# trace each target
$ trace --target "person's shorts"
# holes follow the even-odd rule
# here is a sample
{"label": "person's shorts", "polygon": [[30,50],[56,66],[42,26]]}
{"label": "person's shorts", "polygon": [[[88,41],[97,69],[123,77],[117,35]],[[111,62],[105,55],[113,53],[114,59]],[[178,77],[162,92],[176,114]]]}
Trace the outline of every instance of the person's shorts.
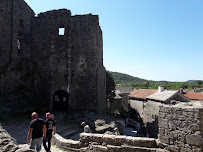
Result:
{"label": "person's shorts", "polygon": [[43,137],[40,138],[32,139],[31,140],[30,145],[30,149],[37,149],[35,150],[39,151],[41,150],[41,146],[43,142]]}

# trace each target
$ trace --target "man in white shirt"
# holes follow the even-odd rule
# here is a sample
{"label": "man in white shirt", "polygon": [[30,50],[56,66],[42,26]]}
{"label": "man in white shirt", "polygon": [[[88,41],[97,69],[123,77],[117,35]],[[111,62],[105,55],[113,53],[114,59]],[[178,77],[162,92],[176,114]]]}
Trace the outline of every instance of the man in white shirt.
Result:
{"label": "man in white shirt", "polygon": [[91,129],[90,128],[88,124],[87,126],[85,122],[82,122],[81,124],[84,128],[84,133],[91,133]]}

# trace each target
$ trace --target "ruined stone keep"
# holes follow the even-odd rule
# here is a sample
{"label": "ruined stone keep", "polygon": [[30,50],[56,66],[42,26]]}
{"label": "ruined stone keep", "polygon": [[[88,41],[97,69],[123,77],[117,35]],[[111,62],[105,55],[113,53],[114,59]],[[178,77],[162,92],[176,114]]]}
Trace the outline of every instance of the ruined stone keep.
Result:
{"label": "ruined stone keep", "polygon": [[[99,23],[98,15],[87,14],[89,15],[78,15],[72,16],[70,11],[65,9],[55,10],[41,13],[36,16],[32,9],[22,0],[1,0],[0,4],[0,81],[1,91],[4,95],[1,100],[5,99],[9,96],[14,95],[13,99],[9,99],[10,102],[17,98],[22,101],[25,96],[33,99],[32,103],[38,102],[45,107],[56,108],[56,110],[81,110],[81,109],[101,112],[105,111],[106,105],[106,98],[105,94],[106,90],[106,86],[105,81],[106,71],[103,65],[103,47],[102,32]],[[21,103],[26,105],[27,97],[24,103]],[[9,94],[6,98],[4,94]]]}

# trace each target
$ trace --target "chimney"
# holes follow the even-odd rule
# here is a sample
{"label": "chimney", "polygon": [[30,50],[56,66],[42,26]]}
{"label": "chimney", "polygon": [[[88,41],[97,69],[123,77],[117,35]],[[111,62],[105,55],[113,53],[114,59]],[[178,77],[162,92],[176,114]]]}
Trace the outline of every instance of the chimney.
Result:
{"label": "chimney", "polygon": [[183,88],[180,88],[179,91],[179,93],[183,94]]}
{"label": "chimney", "polygon": [[160,92],[164,91],[164,88],[161,84],[158,88],[158,92]]}

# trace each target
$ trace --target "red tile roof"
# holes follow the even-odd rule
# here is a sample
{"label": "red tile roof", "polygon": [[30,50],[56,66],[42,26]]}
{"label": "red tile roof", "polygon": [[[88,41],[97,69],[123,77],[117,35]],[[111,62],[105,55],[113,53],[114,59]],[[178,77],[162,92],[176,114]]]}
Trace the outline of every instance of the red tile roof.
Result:
{"label": "red tile roof", "polygon": [[129,97],[133,97],[138,98],[145,99],[149,96],[157,92],[158,92],[158,90],[148,89],[137,89],[139,90],[135,90],[130,93]]}
{"label": "red tile roof", "polygon": [[187,97],[192,100],[203,100],[203,93],[195,93],[187,92],[186,94],[182,94],[186,97]]}

